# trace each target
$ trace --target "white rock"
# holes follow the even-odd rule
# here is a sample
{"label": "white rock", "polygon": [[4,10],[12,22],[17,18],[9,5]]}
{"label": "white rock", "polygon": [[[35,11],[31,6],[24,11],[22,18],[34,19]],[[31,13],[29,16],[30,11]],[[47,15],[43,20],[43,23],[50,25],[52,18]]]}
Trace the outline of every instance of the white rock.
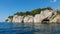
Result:
{"label": "white rock", "polygon": [[13,17],[13,21],[11,21],[17,23],[15,22],[19,23],[22,23],[23,19],[23,16],[14,15],[16,16]]}
{"label": "white rock", "polygon": [[18,22],[22,23],[23,19],[23,16],[19,16],[18,18]]}
{"label": "white rock", "polygon": [[42,16],[40,14],[36,14],[34,18],[34,23],[40,23],[42,20]]}
{"label": "white rock", "polygon": [[36,14],[34,18],[34,23],[41,23],[43,19],[47,18],[48,16],[48,18],[52,17],[52,11],[46,10],[43,11],[42,10],[40,14]]}
{"label": "white rock", "polygon": [[[25,23],[34,23],[32,22],[37,23],[41,23],[44,19],[48,17],[48,19],[52,20],[53,21],[52,19],[56,14],[57,13],[52,10],[44,10],[43,12],[42,10],[40,14],[36,14],[34,17],[30,15],[23,17],[25,16],[21,16],[15,15],[14,14],[13,19],[8,19],[8,22],[12,22],[10,21],[17,23],[15,22],[19,23],[22,23],[22,21]],[[53,17],[52,14],[52,13],[54,13]]]}
{"label": "white rock", "polygon": [[34,22],[34,18],[35,17],[31,16],[27,15],[29,16],[24,17],[24,23],[33,23]]}
{"label": "white rock", "polygon": [[60,15],[57,15],[55,18],[50,21],[50,23],[60,23]]}

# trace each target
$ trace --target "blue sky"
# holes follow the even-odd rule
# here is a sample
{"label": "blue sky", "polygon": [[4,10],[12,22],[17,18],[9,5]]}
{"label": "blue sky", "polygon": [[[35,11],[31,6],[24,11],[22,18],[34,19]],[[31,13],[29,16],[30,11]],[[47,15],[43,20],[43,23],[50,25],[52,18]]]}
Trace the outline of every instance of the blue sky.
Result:
{"label": "blue sky", "polygon": [[50,6],[51,7],[54,9],[60,6],[60,0],[0,0],[0,22],[3,22],[8,16],[12,15],[17,12],[21,12],[34,10],[34,9],[38,8],[42,8]]}

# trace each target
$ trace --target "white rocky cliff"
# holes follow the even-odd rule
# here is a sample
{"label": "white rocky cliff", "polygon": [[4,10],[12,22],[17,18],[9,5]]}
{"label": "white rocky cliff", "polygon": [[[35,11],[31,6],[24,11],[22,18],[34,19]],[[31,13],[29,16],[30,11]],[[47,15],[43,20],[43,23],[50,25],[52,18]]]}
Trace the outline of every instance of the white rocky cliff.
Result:
{"label": "white rocky cliff", "polygon": [[[54,11],[50,10],[44,10],[46,11],[41,11],[41,13],[40,14],[36,14],[34,18],[34,23],[41,23],[43,19],[47,18],[47,16],[49,20],[52,16]],[[55,15],[55,14],[54,13],[54,15]]]}
{"label": "white rocky cliff", "polygon": [[14,22],[21,23],[23,20],[23,16],[21,16],[15,15],[13,18],[12,22]]}
{"label": "white rocky cliff", "polygon": [[[36,14],[34,17],[30,15],[23,17],[25,16],[21,16],[15,15],[13,17],[12,22],[19,23],[23,23],[21,22],[28,23],[34,23],[32,22],[36,23],[40,23],[46,18],[50,19],[51,21],[51,18],[55,16],[56,14],[56,12],[52,10],[44,10],[43,12],[42,10],[40,14]],[[11,22],[11,18],[10,20],[9,18],[7,22]]]}
{"label": "white rocky cliff", "polygon": [[34,18],[35,17],[31,16],[27,15],[29,16],[24,17],[24,23],[33,23],[34,22]]}
{"label": "white rocky cliff", "polygon": [[57,15],[57,16],[49,22],[53,23],[60,23],[60,15]]}

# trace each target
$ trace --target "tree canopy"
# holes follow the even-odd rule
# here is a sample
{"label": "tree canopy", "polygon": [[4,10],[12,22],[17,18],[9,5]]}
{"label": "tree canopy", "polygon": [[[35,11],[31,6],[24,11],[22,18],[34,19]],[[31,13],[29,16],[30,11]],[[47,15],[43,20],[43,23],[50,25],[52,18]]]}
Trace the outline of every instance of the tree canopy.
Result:
{"label": "tree canopy", "polygon": [[14,17],[12,16],[7,17],[11,19]]}
{"label": "tree canopy", "polygon": [[[52,10],[52,8],[50,7],[46,7],[48,8],[40,8],[30,11],[22,12],[18,12],[13,15],[24,16],[30,15],[35,16],[35,14],[38,14],[42,11],[47,9],[48,10]],[[11,19],[14,17],[12,16],[7,17]]]}

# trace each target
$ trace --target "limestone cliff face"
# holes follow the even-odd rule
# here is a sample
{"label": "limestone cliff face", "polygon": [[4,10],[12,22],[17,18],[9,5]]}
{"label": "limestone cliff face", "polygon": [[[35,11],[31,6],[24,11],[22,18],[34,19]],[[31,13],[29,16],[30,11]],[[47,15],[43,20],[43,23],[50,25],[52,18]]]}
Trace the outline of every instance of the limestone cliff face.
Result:
{"label": "limestone cliff face", "polygon": [[[44,10],[46,11],[41,11],[41,13],[40,14],[36,14],[34,18],[34,23],[41,23],[43,19],[48,18],[46,19],[50,19],[51,18],[53,14],[51,14],[55,11],[49,10]],[[55,15],[55,14],[54,13],[54,15]]]}
{"label": "limestone cliff face", "polygon": [[7,23],[8,22],[20,23],[24,22],[25,23],[34,23],[32,22],[36,23],[40,23],[46,18],[50,20],[50,23],[52,20],[52,23],[55,19],[56,20],[56,18],[54,19],[52,19],[56,14],[56,12],[52,10],[44,10],[43,12],[42,10],[40,14],[36,14],[34,17],[30,15],[23,17],[25,16],[21,16],[15,15],[14,14],[13,19],[8,19]]}
{"label": "limestone cliff face", "polygon": [[33,23],[34,22],[34,18],[35,17],[31,16],[27,15],[29,16],[24,17],[24,23]]}
{"label": "limestone cliff face", "polygon": [[21,16],[15,15],[13,18],[12,22],[14,22],[21,23],[23,20],[23,16]]}
{"label": "limestone cliff face", "polygon": [[40,23],[42,20],[42,18],[40,14],[36,14],[34,18],[34,23]]}
{"label": "limestone cliff face", "polygon": [[49,22],[53,23],[60,23],[60,15],[57,15],[57,16]]}

